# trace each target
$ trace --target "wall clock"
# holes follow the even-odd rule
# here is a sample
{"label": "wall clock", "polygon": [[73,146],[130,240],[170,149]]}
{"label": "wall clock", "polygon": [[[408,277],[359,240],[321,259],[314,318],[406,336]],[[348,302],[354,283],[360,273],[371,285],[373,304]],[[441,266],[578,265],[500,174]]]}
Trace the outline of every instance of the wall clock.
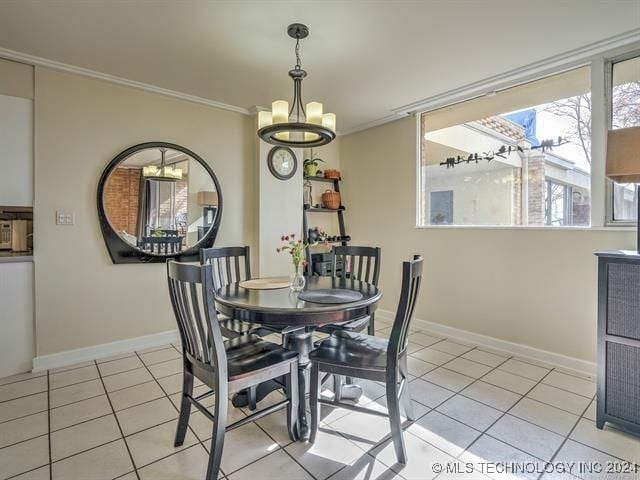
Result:
{"label": "wall clock", "polygon": [[293,177],[297,169],[297,160],[295,154],[290,148],[277,146],[270,150],[268,156],[268,167],[271,173],[277,178],[281,180],[287,180]]}

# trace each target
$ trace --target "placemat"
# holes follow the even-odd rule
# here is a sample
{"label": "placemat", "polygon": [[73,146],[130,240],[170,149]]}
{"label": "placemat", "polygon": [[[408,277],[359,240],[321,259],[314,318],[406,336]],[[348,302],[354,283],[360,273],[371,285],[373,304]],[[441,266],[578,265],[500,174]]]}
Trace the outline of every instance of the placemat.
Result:
{"label": "placemat", "polygon": [[361,292],[345,289],[315,289],[313,290],[307,290],[300,293],[298,297],[301,300],[315,303],[326,304],[334,304],[347,303],[360,300],[364,297]]}
{"label": "placemat", "polygon": [[267,277],[265,278],[260,278],[248,280],[243,281],[239,282],[239,286],[248,289],[262,290],[275,289],[288,288],[290,285],[290,281],[288,277]]}

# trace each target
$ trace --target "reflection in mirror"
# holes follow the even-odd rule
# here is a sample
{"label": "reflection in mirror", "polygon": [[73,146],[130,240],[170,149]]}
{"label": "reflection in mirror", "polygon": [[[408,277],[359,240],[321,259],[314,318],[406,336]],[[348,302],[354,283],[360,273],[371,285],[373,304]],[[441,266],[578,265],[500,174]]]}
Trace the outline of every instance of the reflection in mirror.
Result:
{"label": "reflection in mirror", "polygon": [[108,220],[115,232],[128,244],[146,253],[156,255],[177,254],[197,244],[213,226],[218,212],[218,194],[212,177],[198,161],[183,152],[167,148],[151,148],[137,151],[125,159],[111,171],[105,184],[103,196],[104,209]]}

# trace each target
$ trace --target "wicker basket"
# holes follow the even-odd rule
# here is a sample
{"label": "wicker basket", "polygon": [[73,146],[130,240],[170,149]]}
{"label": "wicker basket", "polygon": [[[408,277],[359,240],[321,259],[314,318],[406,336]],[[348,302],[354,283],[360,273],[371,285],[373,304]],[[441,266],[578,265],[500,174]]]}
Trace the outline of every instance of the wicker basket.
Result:
{"label": "wicker basket", "polygon": [[338,170],[332,169],[328,169],[324,171],[324,177],[328,179],[336,180],[340,180],[341,176],[340,175],[340,171]]}
{"label": "wicker basket", "polygon": [[324,207],[330,209],[338,209],[340,206],[340,193],[332,190],[327,189],[322,195],[322,202]]}

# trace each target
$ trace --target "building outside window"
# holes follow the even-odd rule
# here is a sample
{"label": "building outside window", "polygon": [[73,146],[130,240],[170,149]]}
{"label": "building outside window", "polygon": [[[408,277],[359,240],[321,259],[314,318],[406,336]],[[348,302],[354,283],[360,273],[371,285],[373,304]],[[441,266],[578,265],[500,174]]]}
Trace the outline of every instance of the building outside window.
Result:
{"label": "building outside window", "polygon": [[[640,126],[640,56],[616,63],[612,65],[611,114],[611,128],[616,129]],[[635,184],[618,184],[612,183],[613,193],[613,221],[635,221],[637,216],[637,190]]]}
{"label": "building outside window", "polygon": [[430,217],[432,225],[451,225],[453,222],[453,190],[448,190],[446,191],[433,191],[430,195]]}
{"label": "building outside window", "polygon": [[572,212],[573,214],[572,190],[571,186],[557,183],[552,180],[547,180],[545,187],[545,225],[554,226],[572,225]]}
{"label": "building outside window", "polygon": [[590,99],[590,67],[582,67],[571,71],[549,77],[421,115],[421,128],[419,225],[589,226],[590,222],[590,171],[591,110]]}

